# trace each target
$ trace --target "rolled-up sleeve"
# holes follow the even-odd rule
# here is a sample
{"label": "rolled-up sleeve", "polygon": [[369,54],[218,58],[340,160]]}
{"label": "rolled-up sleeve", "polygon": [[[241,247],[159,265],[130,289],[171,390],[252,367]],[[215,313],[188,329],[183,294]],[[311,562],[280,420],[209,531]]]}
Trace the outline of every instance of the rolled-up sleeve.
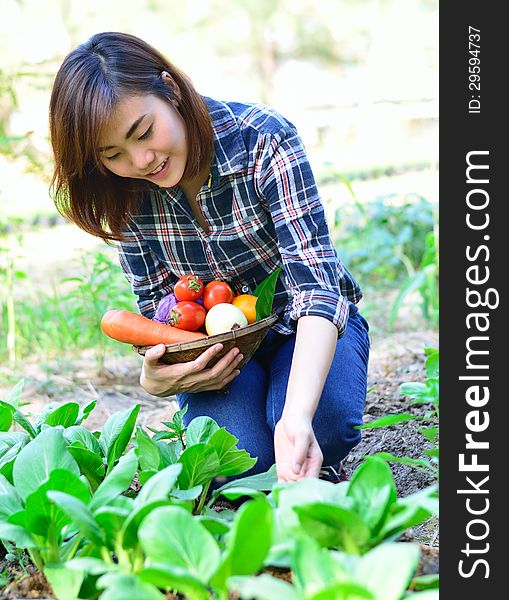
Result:
{"label": "rolled-up sleeve", "polygon": [[137,297],[137,303],[140,313],[144,316],[151,319],[153,317],[160,299],[171,292],[176,281],[177,277],[163,265],[152,251],[134,223],[130,222],[123,233],[126,240],[117,244],[118,255],[120,266],[131,286],[132,291]]}
{"label": "rolled-up sleeve", "polygon": [[341,266],[330,238],[324,210],[302,141],[294,128],[289,126],[282,131],[263,136],[259,150],[255,174],[257,190],[270,211],[275,228],[283,264],[284,275],[291,299],[290,318],[296,320],[305,315],[317,315],[328,319],[336,325],[339,338],[343,335],[348,318],[348,300],[341,294],[339,282]]}

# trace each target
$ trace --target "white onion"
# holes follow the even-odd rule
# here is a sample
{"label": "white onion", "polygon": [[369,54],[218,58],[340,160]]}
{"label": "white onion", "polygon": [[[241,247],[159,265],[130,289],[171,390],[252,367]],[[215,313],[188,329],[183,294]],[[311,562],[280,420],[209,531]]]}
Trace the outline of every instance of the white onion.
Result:
{"label": "white onion", "polygon": [[205,323],[205,327],[208,335],[215,335],[231,331],[233,329],[237,329],[248,325],[247,319],[241,310],[235,306],[229,303],[220,303],[213,306],[207,313]]}

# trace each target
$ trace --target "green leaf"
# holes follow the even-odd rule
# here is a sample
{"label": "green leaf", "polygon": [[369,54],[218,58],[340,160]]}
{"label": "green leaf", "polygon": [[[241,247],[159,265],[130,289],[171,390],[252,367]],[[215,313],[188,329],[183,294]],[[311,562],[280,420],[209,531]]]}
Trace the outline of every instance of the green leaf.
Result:
{"label": "green leaf", "polygon": [[154,585],[159,588],[175,590],[184,595],[189,600],[209,600],[210,596],[210,592],[207,586],[203,584],[200,580],[190,574],[187,570],[177,567],[164,564],[155,563],[142,569],[139,574],[140,579]]}
{"label": "green leaf", "polygon": [[48,480],[51,472],[56,469],[65,469],[78,476],[80,472],[76,462],[69,452],[61,430],[53,428],[49,428],[41,433],[20,451],[15,461],[13,469],[13,480],[16,488],[21,497],[25,499],[43,483]]}
{"label": "green leaf", "polygon": [[138,542],[137,534],[139,526],[142,521],[151,511],[160,506],[171,505],[168,497],[174,486],[181,469],[181,465],[171,465],[154,475],[143,487],[133,502],[133,509],[128,516],[123,525],[122,532],[122,543],[125,548],[135,547]]}
{"label": "green leaf", "polygon": [[347,494],[355,503],[356,511],[368,526],[374,536],[381,529],[392,505],[397,500],[397,494],[392,473],[387,463],[379,457],[370,457],[356,469],[351,479]]}
{"label": "green leaf", "polygon": [[73,402],[69,402],[61,406],[47,415],[44,421],[47,425],[54,426],[60,425],[65,428],[74,425],[79,413],[79,405]]}
{"label": "green leaf", "polygon": [[358,562],[355,568],[355,578],[372,592],[376,600],[400,600],[404,593],[417,567],[419,559],[419,553],[418,546],[413,544],[401,543],[385,544],[376,547],[362,557]]}
{"label": "green leaf", "polygon": [[10,515],[22,510],[23,510],[23,506],[22,501],[14,486],[2,475],[0,473],[0,521],[7,519]]}
{"label": "green leaf", "polygon": [[428,397],[428,387],[424,383],[416,382],[408,382],[400,385],[400,393],[407,396],[414,398],[424,399]]}
{"label": "green leaf", "polygon": [[0,459],[0,474],[4,475],[11,483],[13,480],[13,469],[15,461],[19,453],[24,446],[24,443],[21,441],[12,446],[4,453]]}
{"label": "green leaf", "polygon": [[226,552],[223,556],[221,564],[212,581],[212,585],[225,589],[227,579],[232,575],[250,575],[256,573],[262,566],[271,546],[272,541],[273,519],[272,509],[265,497],[243,504],[235,516],[229,532],[226,536],[225,541]]}
{"label": "green leaf", "polygon": [[217,516],[209,514],[203,515],[197,515],[195,518],[212,534],[217,537],[222,536],[227,533],[230,529],[230,523],[226,519],[222,518],[222,514],[226,511],[221,511]]}
{"label": "green leaf", "polygon": [[6,398],[6,402],[12,405],[13,407],[18,408],[21,402],[21,397],[25,381],[23,377],[17,382],[15,386],[11,389]]}
{"label": "green leaf", "polygon": [[0,522],[0,540],[7,540],[15,544],[19,549],[37,547],[38,545],[36,541],[32,537],[28,531],[23,527],[19,525],[6,522]]}
{"label": "green leaf", "polygon": [[182,468],[182,464],[175,464],[167,467],[157,473],[144,485],[134,501],[135,506],[140,506],[147,502],[151,502],[157,500],[168,499],[168,495],[175,485]]}
{"label": "green leaf", "polygon": [[370,537],[370,529],[361,516],[352,510],[348,510],[336,504],[329,504],[325,502],[294,506],[294,510],[298,516],[302,529],[322,546],[330,548],[338,548],[354,554],[358,553],[368,544]]}
{"label": "green leaf", "polygon": [[180,440],[176,441],[173,441],[169,443],[166,443],[162,441],[156,441],[156,444],[159,450],[163,467],[168,466],[177,462],[183,450],[183,446]]}
{"label": "green leaf", "polygon": [[90,431],[83,427],[74,425],[75,426],[68,427],[63,433],[65,439],[71,444],[75,442],[80,442],[81,444],[92,452],[100,456],[101,454],[101,448],[97,439]]}
{"label": "green leaf", "polygon": [[426,374],[427,378],[439,378],[439,351],[435,348],[427,348],[425,349],[427,357],[425,364]]}
{"label": "green leaf", "polygon": [[[103,506],[95,510],[94,515],[95,520],[104,533],[103,537],[108,548],[112,550],[116,549],[118,543],[121,543],[122,537],[122,532],[127,520],[131,514],[132,506],[127,509],[121,506],[107,505],[109,506]],[[124,498],[127,500],[132,504],[132,499]]]}
{"label": "green leaf", "polygon": [[139,576],[129,573],[121,573],[111,572],[101,576],[97,583],[97,587],[105,590],[100,596],[101,600],[135,600],[164,600],[165,596],[154,586],[141,580]]}
{"label": "green leaf", "polygon": [[82,534],[99,547],[103,546],[104,542],[101,530],[96,521],[89,507],[80,499],[72,495],[58,491],[48,491],[47,495],[67,516],[70,521],[76,524]]}
{"label": "green leaf", "polygon": [[97,489],[104,477],[105,473],[105,466],[101,457],[101,456],[84,447],[82,443],[77,441],[68,446],[69,453],[71,454],[78,464],[81,473],[86,477],[90,484],[93,491]]}
{"label": "green leaf", "polygon": [[187,511],[179,507],[168,506],[157,508],[146,517],[139,528],[139,539],[147,558],[155,562],[161,562],[186,569],[195,577],[203,583],[207,583],[219,565],[220,552],[218,546],[212,535]]}
{"label": "green leaf", "polygon": [[212,447],[216,451],[219,461],[219,469],[216,475],[227,476],[231,476],[240,474],[248,470],[256,464],[257,459],[250,457],[247,451],[236,447],[238,439],[223,428],[216,430],[208,441],[208,445]]}
{"label": "green leaf", "polygon": [[298,506],[307,505],[314,503],[340,504],[344,511],[353,508],[353,500],[345,496],[347,487],[318,479],[305,478],[292,483],[278,484],[274,486],[271,497],[278,507],[278,527],[281,537],[279,544],[287,541],[293,546],[296,532],[301,530],[302,526],[298,516],[294,509]]}
{"label": "green leaf", "polygon": [[97,402],[98,401],[94,400],[87,404],[83,407],[80,406],[79,413],[74,425],[78,426],[79,425],[85,420],[86,420],[92,411],[96,406]]}
{"label": "green leaf", "polygon": [[180,457],[178,463],[182,465],[182,471],[179,476],[178,481],[178,485],[180,489],[188,489],[198,485],[206,483],[212,480],[218,473],[220,465],[216,451],[210,445],[201,443],[190,447],[186,448]]}
{"label": "green leaf", "polygon": [[330,600],[334,597],[334,600],[375,600],[375,596],[362,585],[354,583],[347,582],[345,583],[335,583],[324,588],[317,593],[306,597],[306,600]]}
{"label": "green leaf", "polygon": [[16,432],[13,431],[9,432],[0,432],[0,457],[4,455],[12,446],[21,442],[23,446],[29,441],[30,437],[27,433],[23,432]]}
{"label": "green leaf", "polygon": [[145,503],[134,508],[132,512],[127,516],[118,531],[122,534],[120,535],[122,546],[127,549],[136,547],[138,543],[138,531],[141,523],[149,513],[158,508],[164,506],[171,506],[172,502],[169,500],[161,499],[153,500]]}
{"label": "green leaf", "polygon": [[378,542],[384,539],[391,538],[395,538],[409,528],[417,525],[423,522],[433,515],[438,515],[439,506],[436,491],[436,486],[431,486],[399,500],[393,506],[390,513],[387,518],[385,523],[374,542]]}
{"label": "green leaf", "polygon": [[13,421],[13,414],[15,410],[12,406],[8,405],[0,401],[0,431],[8,431],[12,425]]}
{"label": "green leaf", "polygon": [[65,493],[84,502],[88,501],[90,497],[90,491],[77,475],[63,469],[56,469],[51,472],[48,480],[42,484],[39,488],[27,497],[25,506],[26,516],[26,526],[28,530],[35,534],[41,535],[47,538],[54,533],[59,534],[65,525],[73,521],[53,503],[48,494],[54,491]]}
{"label": "green leaf", "polygon": [[55,595],[58,600],[76,600],[84,577],[84,572],[77,569],[69,569],[66,564],[49,563],[44,565],[44,575],[50,584]]}
{"label": "green leaf", "polygon": [[26,415],[17,410],[14,414],[14,419],[21,427],[27,431],[31,438],[35,438],[37,434],[36,430],[34,428],[28,419]]}
{"label": "green leaf", "polygon": [[158,447],[155,443],[142,428],[138,426],[137,428],[136,437],[137,446],[135,450],[139,460],[140,469],[145,471],[146,470],[150,471],[151,470],[158,471],[162,465],[161,455]]}
{"label": "green leaf", "polygon": [[438,435],[439,429],[438,427],[433,427],[429,426],[431,427],[425,427],[419,428],[419,432],[429,441],[433,443]]}
{"label": "green leaf", "polygon": [[229,500],[235,500],[241,497],[245,496],[250,497],[254,499],[262,497],[265,497],[265,493],[261,491],[258,491],[248,487],[242,487],[229,487],[228,489],[221,492],[221,496]]}
{"label": "green leaf", "polygon": [[336,562],[332,560],[328,550],[319,546],[315,540],[304,536],[299,536],[296,541],[292,558],[293,581],[297,589],[302,592],[303,597],[307,597],[313,593],[326,587],[332,583],[346,578],[343,571],[338,570]]}
{"label": "green leaf", "polygon": [[400,413],[398,414],[387,415],[379,418],[372,421],[356,427],[356,429],[371,429],[389,426],[395,424],[412,420],[420,419],[421,417],[409,414]]}
{"label": "green leaf", "polygon": [[301,597],[291,584],[271,576],[265,574],[256,577],[236,576],[228,578],[228,590],[235,591],[240,594],[242,598],[256,598],[256,600],[301,600]]}
{"label": "green leaf", "polygon": [[102,559],[90,556],[78,556],[66,562],[66,566],[71,569],[75,568],[88,574],[93,575],[101,575],[108,572],[118,571],[122,568],[115,563],[105,563]]}
{"label": "green leaf", "polygon": [[203,485],[198,485],[188,489],[180,489],[176,488],[171,491],[171,497],[179,500],[186,501],[195,500],[199,497],[203,490]]}
{"label": "green leaf", "polygon": [[277,483],[277,477],[276,466],[272,465],[268,471],[254,475],[242,478],[237,478],[228,482],[213,492],[209,504],[212,505],[215,500],[226,491],[231,488],[236,488],[240,487],[245,488],[249,488],[255,491],[271,491],[275,483]]}
{"label": "green leaf", "polygon": [[104,455],[107,459],[107,472],[110,472],[116,462],[124,452],[131,438],[134,428],[137,416],[140,409],[140,405],[135,405],[134,407],[115,413],[107,420],[102,429],[99,439],[99,443]]}
{"label": "green leaf", "polygon": [[272,306],[274,298],[277,281],[281,271],[281,268],[277,268],[258,285],[252,294],[258,297],[256,304],[256,321],[269,317],[272,313]]}
{"label": "green leaf", "polygon": [[388,461],[407,465],[411,467],[427,471],[434,469],[433,465],[427,460],[423,459],[412,459],[408,457],[398,457],[389,453],[385,452],[380,452],[369,456],[378,456],[384,460]]}
{"label": "green leaf", "polygon": [[435,589],[439,588],[439,580],[440,578],[438,573],[433,573],[425,575],[418,576],[413,578],[411,584],[411,588],[416,590],[420,590]]}
{"label": "green leaf", "polygon": [[204,443],[208,442],[213,433],[219,429],[218,425],[212,418],[205,416],[201,416],[193,419],[188,425],[185,438],[187,447],[189,447],[199,443]]}
{"label": "green leaf", "polygon": [[256,572],[261,568],[271,545],[274,522],[273,511],[265,497],[260,498],[243,504],[237,512],[225,541],[226,549],[229,555],[231,575],[248,575]]}
{"label": "green leaf", "polygon": [[121,457],[118,463],[102,482],[94,494],[90,505],[92,510],[104,505],[108,504],[129,487],[132,481],[138,465],[138,460],[133,449],[129,453]]}

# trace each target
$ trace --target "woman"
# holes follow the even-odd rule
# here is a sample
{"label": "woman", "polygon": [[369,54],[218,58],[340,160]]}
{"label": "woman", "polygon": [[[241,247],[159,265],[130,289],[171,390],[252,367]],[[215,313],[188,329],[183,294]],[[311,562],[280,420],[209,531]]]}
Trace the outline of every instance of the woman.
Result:
{"label": "woman", "polygon": [[[55,164],[53,184],[55,202],[60,211],[88,233],[117,242],[120,263],[137,297],[140,312],[151,319],[161,298],[170,292],[179,276],[193,272],[206,282],[215,279],[228,281],[235,292],[249,292],[274,269],[282,267],[273,307],[279,318],[256,353],[240,372],[236,367],[242,358],[234,348],[211,369],[207,364],[222,345],[213,346],[192,362],[176,365],[159,363],[165,345],[154,346],[145,356],[140,381],[146,391],[156,396],[176,395],[180,406],[188,405],[187,422],[199,415],[208,415],[240,439],[238,444],[259,460],[250,473],[266,471],[275,461],[280,481],[319,476],[322,464],[335,468],[361,437],[355,426],[362,422],[369,348],[368,325],[355,306],[361,297],[360,288],[338,259],[329,237],[324,211],[302,143],[294,126],[275,111],[263,105],[218,101],[199,95],[188,78],[155,49],[134,36],[120,33],[100,33],[68,54],[57,74],[50,101],[50,125]],[[217,392],[229,383],[228,395]]]}

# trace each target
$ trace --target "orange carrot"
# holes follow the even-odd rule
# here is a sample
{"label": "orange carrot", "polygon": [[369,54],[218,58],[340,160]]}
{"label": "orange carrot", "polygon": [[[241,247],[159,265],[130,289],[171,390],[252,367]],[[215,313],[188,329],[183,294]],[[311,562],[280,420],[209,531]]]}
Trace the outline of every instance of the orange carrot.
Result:
{"label": "orange carrot", "polygon": [[101,321],[101,329],[109,337],[121,342],[141,346],[155,345],[160,343],[167,344],[172,344],[182,342],[194,341],[206,337],[203,333],[197,332],[191,332],[175,328],[149,319],[139,314],[125,310],[109,310],[104,315]]}

